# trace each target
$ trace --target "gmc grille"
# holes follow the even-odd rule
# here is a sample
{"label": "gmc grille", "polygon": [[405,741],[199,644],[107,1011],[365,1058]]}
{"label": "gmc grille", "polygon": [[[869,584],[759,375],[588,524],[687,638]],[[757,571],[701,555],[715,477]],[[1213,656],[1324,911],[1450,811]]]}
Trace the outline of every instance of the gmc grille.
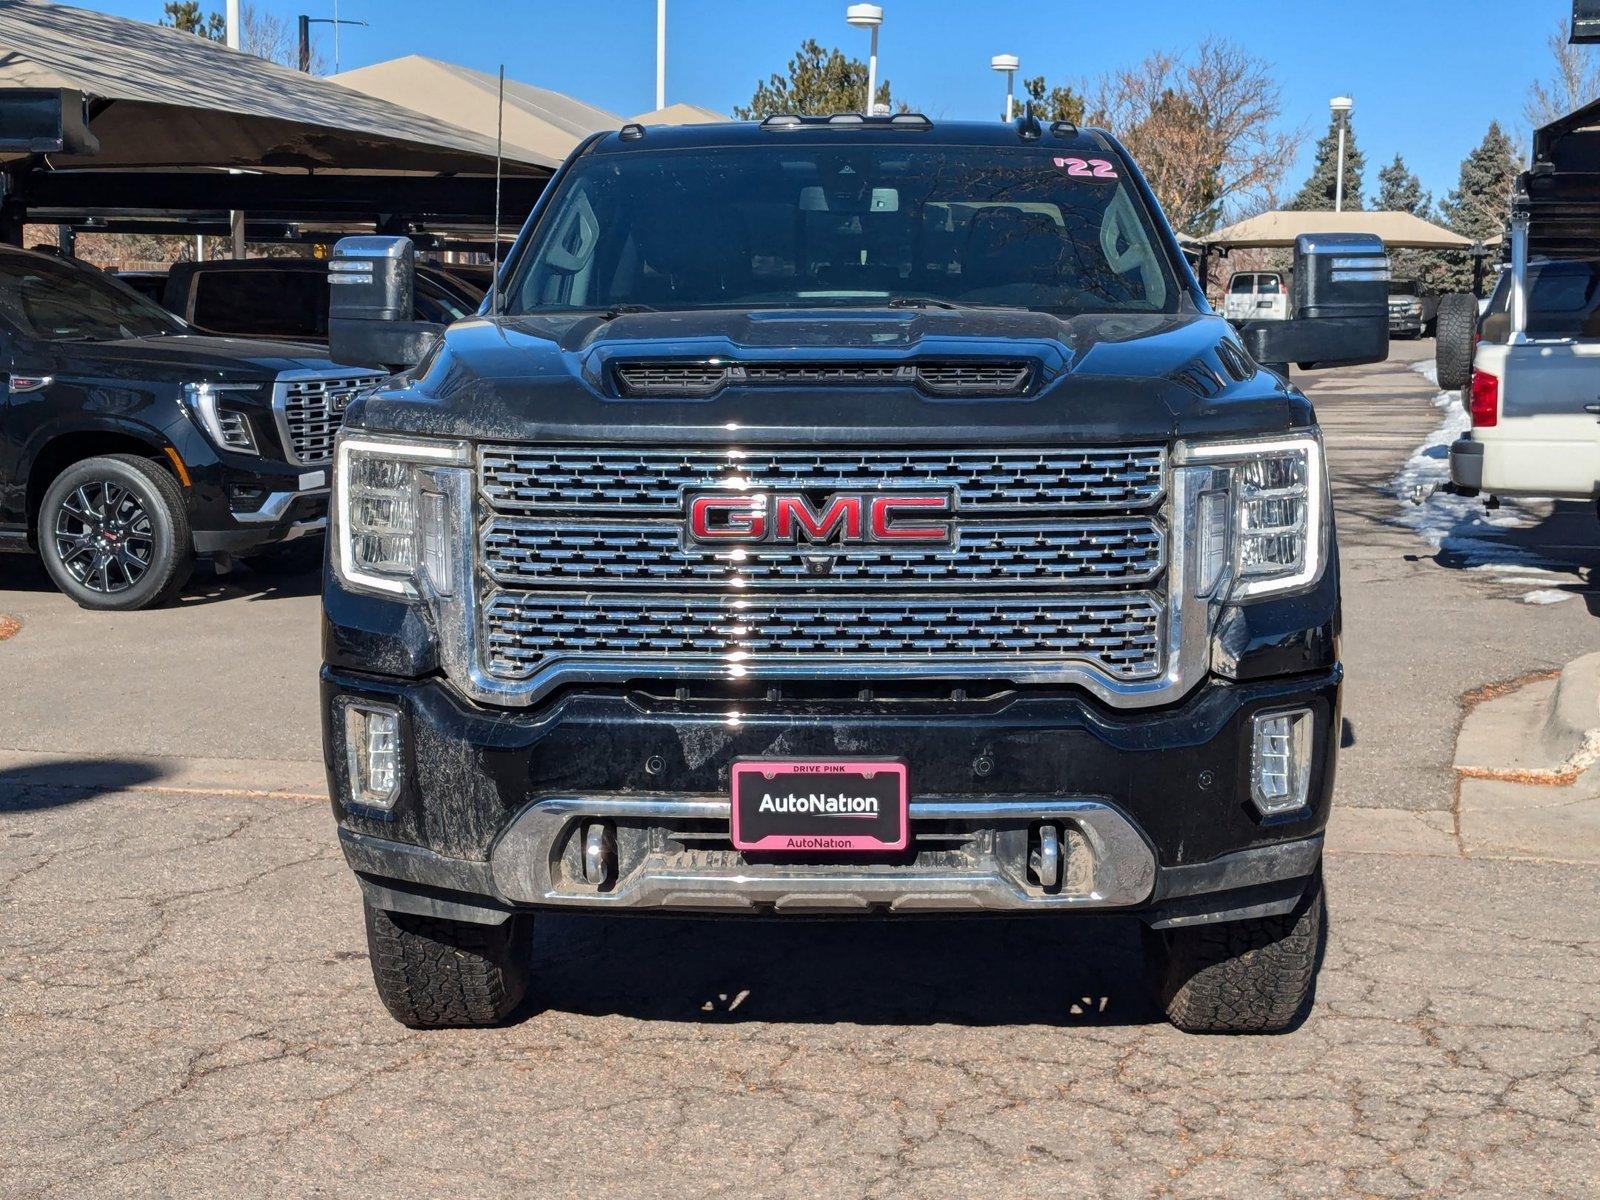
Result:
{"label": "gmc grille", "polygon": [[274,397],[287,460],[293,465],[316,465],[331,460],[335,439],[350,401],[363,390],[374,385],[384,377],[379,373],[351,373],[334,375],[282,375],[277,382]]}
{"label": "gmc grille", "polygon": [[[1168,531],[1164,449],[1150,446],[1029,449],[764,449],[734,450],[486,445],[478,448],[477,604],[479,668],[503,684],[537,689],[546,678],[603,678],[880,677],[1049,679],[1069,663],[1113,684],[1146,684],[1166,670]],[[700,545],[685,537],[686,494],[718,489],[834,492],[940,488],[954,497],[954,542],[950,545]]]}

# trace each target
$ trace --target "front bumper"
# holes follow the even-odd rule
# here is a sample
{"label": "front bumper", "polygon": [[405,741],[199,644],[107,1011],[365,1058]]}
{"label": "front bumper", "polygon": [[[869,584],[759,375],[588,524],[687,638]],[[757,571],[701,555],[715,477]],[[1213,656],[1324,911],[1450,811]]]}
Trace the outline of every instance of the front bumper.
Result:
{"label": "front bumper", "polygon": [[255,468],[219,467],[208,473],[203,486],[197,479],[192,522],[194,546],[197,552],[243,554],[260,548],[323,533],[327,526],[329,493],[327,468],[301,469],[286,468],[286,464],[274,463]]}
{"label": "front bumper", "polygon": [[[724,913],[884,913],[1115,910],[1167,925],[1264,915],[1291,909],[1318,862],[1332,792],[1339,714],[1340,669],[1284,679],[1203,685],[1182,702],[1159,710],[1115,711],[1072,689],[1014,691],[983,701],[809,702],[752,698],[737,705],[615,690],[568,692],[539,710],[511,712],[473,706],[443,683],[382,679],[324,668],[323,705],[330,790],[346,856],[376,906],[465,920],[497,921],[521,906]],[[900,856],[800,861],[734,851],[727,840],[728,766],[736,758],[767,754],[801,757],[896,755],[913,771],[912,845]],[[1250,727],[1254,713],[1293,706],[1311,709],[1315,736],[1309,804],[1289,817],[1263,820],[1249,803]],[[392,812],[380,813],[352,802],[342,713],[351,701],[392,705],[401,713],[402,785]],[[585,831],[602,823],[615,865],[598,884],[584,874]],[[1041,877],[1037,861],[1043,829],[1052,829],[1057,863]]]}

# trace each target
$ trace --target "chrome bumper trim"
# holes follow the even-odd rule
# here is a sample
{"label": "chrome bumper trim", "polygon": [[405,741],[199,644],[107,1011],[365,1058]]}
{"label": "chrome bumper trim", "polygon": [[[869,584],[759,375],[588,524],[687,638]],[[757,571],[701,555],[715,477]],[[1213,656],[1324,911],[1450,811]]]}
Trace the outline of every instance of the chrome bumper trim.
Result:
{"label": "chrome bumper trim", "polygon": [[326,496],[330,493],[327,487],[297,491],[276,492],[270,493],[259,509],[253,512],[232,514],[237,523],[260,524],[272,523],[282,518],[291,503],[302,497]]}
{"label": "chrome bumper trim", "polygon": [[1070,827],[1080,836],[1078,854],[1088,860],[1066,870],[1068,882],[1054,895],[1017,879],[997,858],[976,862],[971,869],[899,867],[881,864],[810,866],[742,862],[722,869],[683,867],[668,852],[652,852],[624,871],[613,888],[602,890],[558,874],[559,856],[584,820],[629,819],[644,821],[728,820],[729,800],[642,799],[627,797],[562,797],[538,801],[525,808],[498,837],[488,863],[496,895],[510,903],[607,909],[659,909],[693,911],[860,912],[879,909],[896,913],[1103,908],[1137,906],[1152,895],[1157,869],[1151,847],[1126,817],[1102,801],[1081,798],[1002,801],[912,802],[911,820],[967,821],[976,826],[1054,821]]}

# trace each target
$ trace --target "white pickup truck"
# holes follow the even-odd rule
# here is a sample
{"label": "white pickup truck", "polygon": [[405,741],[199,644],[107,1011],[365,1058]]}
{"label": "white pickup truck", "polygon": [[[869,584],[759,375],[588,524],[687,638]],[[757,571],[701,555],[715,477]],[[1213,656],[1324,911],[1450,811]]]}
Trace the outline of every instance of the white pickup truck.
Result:
{"label": "white pickup truck", "polygon": [[1473,427],[1450,447],[1451,478],[1455,491],[1499,496],[1589,500],[1600,499],[1600,248],[1592,258],[1534,258],[1525,262],[1520,279],[1516,266],[1502,277],[1482,320],[1466,402]]}
{"label": "white pickup truck", "polygon": [[1530,168],[1518,178],[1511,201],[1510,263],[1480,321],[1467,396],[1472,428],[1450,447],[1451,491],[1468,494],[1600,501],[1600,182],[1600,100],[1536,130]]}

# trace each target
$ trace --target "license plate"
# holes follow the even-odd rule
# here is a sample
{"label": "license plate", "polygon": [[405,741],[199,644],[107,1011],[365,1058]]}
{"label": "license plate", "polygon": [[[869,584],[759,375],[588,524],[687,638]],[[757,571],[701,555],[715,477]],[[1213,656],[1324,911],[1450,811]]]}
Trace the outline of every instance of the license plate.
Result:
{"label": "license plate", "polygon": [[906,764],[893,761],[835,760],[802,761],[757,759],[736,761],[732,767],[731,838],[738,850],[806,852],[875,852],[901,850],[908,845],[909,791]]}

